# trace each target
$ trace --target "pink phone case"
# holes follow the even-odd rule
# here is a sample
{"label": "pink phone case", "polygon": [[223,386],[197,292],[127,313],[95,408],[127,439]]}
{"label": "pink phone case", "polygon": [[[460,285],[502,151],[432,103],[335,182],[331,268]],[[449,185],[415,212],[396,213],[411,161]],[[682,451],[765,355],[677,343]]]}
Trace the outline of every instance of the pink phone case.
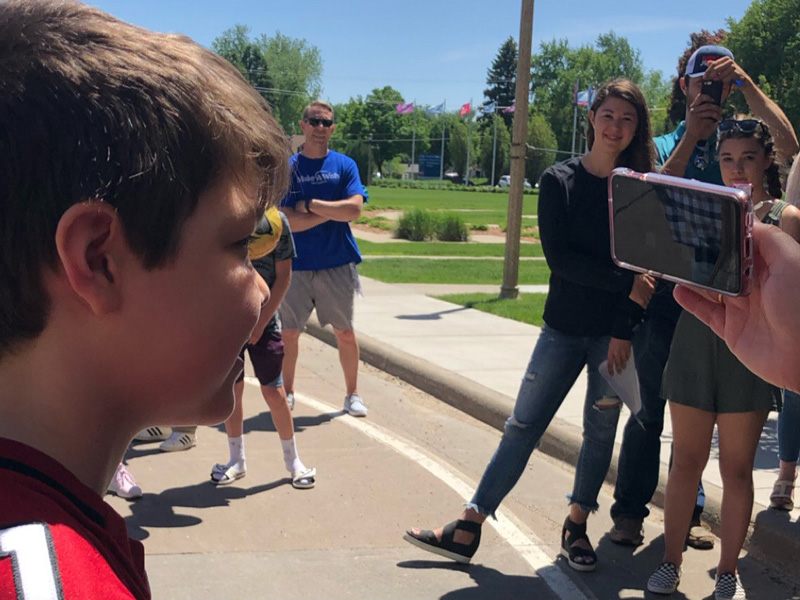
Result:
{"label": "pink phone case", "polygon": [[[730,296],[744,296],[750,293],[753,283],[753,227],[754,215],[749,189],[733,188],[677,177],[655,173],[641,173],[625,168],[618,168],[613,170],[609,179],[609,217],[612,260],[619,266],[636,272],[649,274],[673,282]],[[615,177],[635,179],[664,186],[704,192],[716,196],[724,197],[732,201],[739,212],[739,221],[741,225],[738,232],[739,241],[738,245],[741,259],[739,277],[740,289],[735,291],[722,290],[700,284],[666,273],[661,273],[644,267],[619,260],[615,251],[614,216],[612,192]]]}

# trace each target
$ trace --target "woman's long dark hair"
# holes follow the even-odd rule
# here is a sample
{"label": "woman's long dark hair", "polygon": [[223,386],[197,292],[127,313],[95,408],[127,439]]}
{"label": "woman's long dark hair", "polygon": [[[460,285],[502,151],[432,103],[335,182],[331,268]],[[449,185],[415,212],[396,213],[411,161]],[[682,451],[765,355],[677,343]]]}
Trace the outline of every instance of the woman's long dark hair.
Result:
{"label": "woman's long dark hair", "polygon": [[717,145],[718,154],[722,144],[725,140],[732,139],[755,139],[763,149],[765,157],[770,158],[770,163],[764,172],[767,191],[772,198],[780,199],[783,192],[780,179],[779,167],[776,161],[773,138],[767,125],[761,119],[744,115],[736,115],[735,120],[750,119],[758,121],[761,125],[755,127],[752,131],[746,132],[741,131],[738,127],[732,127],[718,134]]}
{"label": "woman's long dark hair", "polygon": [[[622,152],[618,158],[616,166],[629,168],[641,172],[649,172],[654,170],[655,162],[655,147],[653,143],[649,114],[646,101],[639,87],[630,80],[623,78],[618,78],[607,83],[598,90],[589,110],[595,114],[605,101],[610,97],[618,98],[631,104],[636,110],[638,123],[634,137],[629,146]],[[588,147],[591,151],[595,139],[595,134],[593,126],[589,120],[586,134]]]}

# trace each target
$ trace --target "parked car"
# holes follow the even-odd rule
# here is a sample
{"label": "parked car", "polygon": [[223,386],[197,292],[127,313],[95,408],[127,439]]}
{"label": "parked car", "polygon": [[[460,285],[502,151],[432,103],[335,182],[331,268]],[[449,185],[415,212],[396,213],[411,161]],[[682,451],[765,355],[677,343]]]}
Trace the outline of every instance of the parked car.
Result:
{"label": "parked car", "polygon": [[[501,187],[510,187],[511,180],[510,175],[504,175],[499,178],[497,186]],[[524,188],[528,188],[529,190],[532,186],[526,177],[523,184]]]}

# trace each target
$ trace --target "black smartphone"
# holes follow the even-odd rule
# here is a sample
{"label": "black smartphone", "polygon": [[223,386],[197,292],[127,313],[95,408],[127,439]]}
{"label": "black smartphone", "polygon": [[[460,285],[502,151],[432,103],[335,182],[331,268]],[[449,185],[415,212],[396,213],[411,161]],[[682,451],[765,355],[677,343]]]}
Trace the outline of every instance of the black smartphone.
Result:
{"label": "black smartphone", "polygon": [[751,290],[753,275],[752,228],[753,213],[749,190],[714,185],[687,179],[652,173],[643,174],[619,167],[613,171],[609,181],[609,207],[612,258],[617,265],[672,281],[710,290],[731,296],[746,295]]}
{"label": "black smartphone", "polygon": [[714,104],[721,106],[722,101],[723,81],[703,80],[702,82],[702,93],[712,98]]}

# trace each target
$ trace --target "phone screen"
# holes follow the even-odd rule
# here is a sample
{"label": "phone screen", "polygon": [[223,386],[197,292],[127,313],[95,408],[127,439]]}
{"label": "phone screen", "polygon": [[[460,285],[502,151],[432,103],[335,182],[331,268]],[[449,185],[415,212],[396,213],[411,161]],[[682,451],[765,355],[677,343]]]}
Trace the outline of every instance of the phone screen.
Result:
{"label": "phone screen", "polygon": [[742,290],[741,271],[741,209],[734,198],[709,191],[695,190],[616,175],[611,182],[614,256],[618,261],[676,280],[680,280],[736,295]]}

